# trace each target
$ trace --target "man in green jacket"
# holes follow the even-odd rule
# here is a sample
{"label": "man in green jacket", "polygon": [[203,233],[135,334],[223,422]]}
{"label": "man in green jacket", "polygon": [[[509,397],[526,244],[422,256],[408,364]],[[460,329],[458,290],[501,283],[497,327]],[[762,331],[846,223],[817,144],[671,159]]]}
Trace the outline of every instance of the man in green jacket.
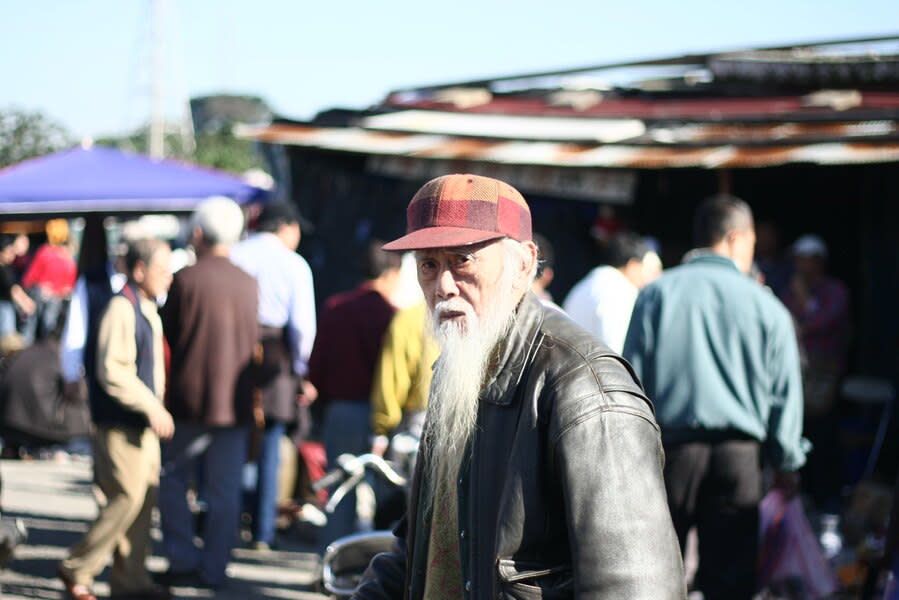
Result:
{"label": "man in green jacket", "polygon": [[800,365],[795,332],[788,311],[772,293],[747,276],[753,260],[755,237],[751,208],[733,196],[715,196],[702,203],[695,217],[694,233],[699,249],[692,261],[670,270],[641,291],[636,302],[623,353],[641,378],[648,396],[654,400],[666,454],[665,477],[669,503],[682,550],[690,527],[696,525],[702,557],[695,584],[707,600],[751,598],[755,590],[759,504],[762,494],[762,464],[775,470],[775,484],[791,496],[798,490],[797,470],[804,464],[806,451],[802,437],[803,408]]}

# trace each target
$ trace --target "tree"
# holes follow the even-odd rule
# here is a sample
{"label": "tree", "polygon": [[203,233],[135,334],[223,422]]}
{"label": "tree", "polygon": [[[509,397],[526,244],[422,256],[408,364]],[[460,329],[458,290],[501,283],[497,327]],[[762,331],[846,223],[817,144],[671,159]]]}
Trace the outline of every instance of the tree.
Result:
{"label": "tree", "polygon": [[70,147],[73,142],[70,134],[64,127],[38,111],[30,112],[15,108],[0,109],[0,167],[11,165],[26,159],[43,155]]}
{"label": "tree", "polygon": [[[165,156],[193,161],[200,164],[240,174],[252,169],[267,170],[265,161],[255,147],[254,142],[236,138],[231,131],[236,124],[257,124],[271,122],[272,113],[263,100],[254,96],[213,95],[191,99],[191,109],[195,134],[195,149],[187,149],[180,134],[173,125],[165,134],[164,140]],[[114,146],[129,151],[148,152],[149,129],[147,125],[128,136],[96,140],[98,144]]]}

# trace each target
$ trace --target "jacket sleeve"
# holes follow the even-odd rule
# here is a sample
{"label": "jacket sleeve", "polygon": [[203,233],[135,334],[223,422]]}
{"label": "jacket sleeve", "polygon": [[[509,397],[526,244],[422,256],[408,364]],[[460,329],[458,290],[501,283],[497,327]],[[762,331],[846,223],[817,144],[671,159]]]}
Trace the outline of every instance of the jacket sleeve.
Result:
{"label": "jacket sleeve", "polygon": [[592,411],[578,416],[557,438],[554,461],[561,479],[567,514],[576,597],[581,599],[624,600],[682,600],[686,595],[681,554],[670,516],[663,477],[664,457],[658,429],[650,416],[640,413],[632,399],[622,406],[615,406],[615,393],[635,398],[626,392],[612,392],[606,395],[613,405],[594,405]]}
{"label": "jacket sleeve", "polygon": [[796,471],[804,465],[809,443],[802,437],[804,405],[801,370],[797,340],[793,324],[785,310],[777,326],[771,328],[768,355],[768,360],[772,373],[770,396],[771,404],[768,420],[768,437],[765,444],[767,456],[773,468],[782,471]]}
{"label": "jacket sleeve", "polygon": [[654,373],[650,370],[653,361],[650,355],[655,343],[654,334],[655,313],[657,304],[654,297],[648,289],[644,288],[637,297],[624,341],[622,352],[622,356],[630,363],[644,387],[651,396],[654,385]]}
{"label": "jacket sleeve", "polygon": [[394,532],[396,536],[391,553],[379,553],[372,560],[364,574],[351,599],[352,600],[402,600],[404,596],[404,591],[406,568],[406,544],[404,534],[406,527],[405,516]]}

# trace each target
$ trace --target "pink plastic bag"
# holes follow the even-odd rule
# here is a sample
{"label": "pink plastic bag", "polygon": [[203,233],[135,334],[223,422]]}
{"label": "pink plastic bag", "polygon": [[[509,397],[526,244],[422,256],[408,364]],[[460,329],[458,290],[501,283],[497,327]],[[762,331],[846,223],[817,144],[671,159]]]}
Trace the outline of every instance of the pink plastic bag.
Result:
{"label": "pink plastic bag", "polygon": [[800,579],[806,592],[811,598],[821,598],[833,594],[838,588],[837,579],[811,528],[798,498],[787,501],[779,490],[773,488],[762,500],[759,507],[760,527],[760,550],[759,581],[763,588],[773,583],[791,579]]}

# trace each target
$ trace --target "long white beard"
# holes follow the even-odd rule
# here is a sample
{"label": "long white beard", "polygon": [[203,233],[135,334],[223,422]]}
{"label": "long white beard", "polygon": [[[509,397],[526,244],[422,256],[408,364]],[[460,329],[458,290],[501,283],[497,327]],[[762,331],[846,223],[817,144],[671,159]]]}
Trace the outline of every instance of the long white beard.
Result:
{"label": "long white beard", "polygon": [[[459,297],[437,303],[431,315],[431,324],[435,338],[441,347],[441,354],[435,365],[430,389],[425,432],[425,446],[428,450],[428,465],[434,488],[451,489],[466,447],[476,427],[479,395],[486,378],[488,366],[499,341],[509,330],[514,315],[513,292],[510,275],[504,274],[497,287],[497,295],[488,302],[483,315],[479,318],[469,303]],[[465,312],[464,322],[454,321],[440,322],[439,315],[444,311]]]}

